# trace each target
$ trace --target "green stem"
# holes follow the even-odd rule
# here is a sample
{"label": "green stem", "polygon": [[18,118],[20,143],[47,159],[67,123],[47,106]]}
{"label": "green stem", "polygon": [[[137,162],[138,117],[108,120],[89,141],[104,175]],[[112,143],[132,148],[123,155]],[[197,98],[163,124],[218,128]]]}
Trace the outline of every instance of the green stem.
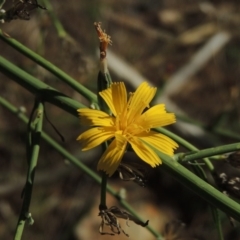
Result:
{"label": "green stem", "polygon": [[215,222],[215,223],[219,237],[219,240],[224,240],[224,238],[221,225],[221,219],[219,215],[219,210],[215,208],[211,208],[213,207],[210,208],[213,216],[214,216]]}
{"label": "green stem", "polygon": [[97,83],[98,85],[98,104],[101,110],[109,114],[110,112],[110,110],[108,106],[101,96],[99,95],[99,91],[100,92],[110,87],[112,82],[111,79],[110,74],[108,72],[104,73],[103,74],[100,70],[98,74],[98,79]]}
{"label": "green stem", "polygon": [[76,109],[85,107],[84,105],[68,97],[62,93],[51,87],[24,71],[1,56],[0,57],[0,71],[7,76],[19,84],[32,93],[48,102],[52,103],[57,106],[74,115],[77,116],[77,112]]}
{"label": "green stem", "polygon": [[239,150],[240,148],[240,142],[236,143],[220,146],[206,149],[202,150],[197,151],[199,152],[193,153],[191,155],[191,153],[184,155],[180,156],[181,161],[190,161],[200,159],[207,157],[213,156],[221,154],[230,152]]}
{"label": "green stem", "polygon": [[[195,152],[200,150],[193,145],[182,138],[171,132],[164,128],[156,128],[155,130],[169,137],[177,142],[182,146],[189,150],[193,151]],[[212,163],[206,158],[203,159],[210,172],[214,172],[214,167]]]}
{"label": "green stem", "polygon": [[155,128],[155,130],[162,134],[166,135],[177,142],[182,146],[189,150],[194,151],[198,151],[198,148],[197,148],[193,145],[184,139],[175,134],[171,132],[165,128]]}
{"label": "green stem", "polygon": [[47,0],[41,0],[44,5],[47,9],[50,16],[54,25],[55,25],[56,30],[57,28],[58,35],[60,38],[64,38],[68,35],[63,26],[57,17],[50,2]]}
{"label": "green stem", "polygon": [[[97,183],[101,183],[101,178],[93,171],[75,157],[74,157],[59,144],[45,133],[46,132],[42,132],[41,136],[44,141],[45,141],[56,150],[73,164],[82,170],[89,176],[94,179]],[[24,113],[22,113],[19,109],[15,107],[10,103],[6,100],[0,96],[0,105],[2,105],[4,107],[9,111],[15,115],[23,122],[26,124],[28,124],[29,120]],[[111,194],[115,193],[113,189],[112,190],[111,188],[107,190],[110,191]],[[32,124],[31,126],[31,130],[33,128]]]}
{"label": "green stem", "polygon": [[[197,151],[198,149],[194,146],[185,140],[178,136],[170,132],[167,129],[161,128],[156,129],[156,130],[168,136],[186,148],[193,151]],[[199,165],[194,165],[193,168],[197,175],[198,176],[200,176],[207,184],[208,182],[208,180],[206,175],[204,171]],[[217,229],[220,235],[221,230],[219,224],[220,219],[216,219],[216,215],[215,213],[219,210],[214,206],[216,205],[210,205],[210,208],[212,213],[213,219],[215,223],[219,228]],[[205,158],[203,160],[208,168],[212,175],[215,175],[215,171],[214,167],[209,159]],[[218,218],[218,215],[217,216]]]}
{"label": "green stem", "polygon": [[21,239],[25,224],[26,220],[33,223],[33,218],[32,220],[31,215],[29,212],[30,205],[33,187],[35,172],[36,167],[39,154],[40,146],[40,141],[42,128],[43,116],[43,104],[40,102],[37,109],[36,123],[37,124],[33,125],[34,129],[32,135],[32,145],[31,158],[29,162],[29,166],[28,170],[26,183],[24,189],[24,197],[22,207],[17,226],[15,234],[14,240],[19,240]]}
{"label": "green stem", "polygon": [[[104,102],[102,98],[99,94],[99,92],[103,91],[111,86],[111,78],[107,68],[107,59],[105,58],[104,60],[100,60],[100,68],[101,70],[101,66],[105,66],[102,68],[106,70],[102,73],[100,69],[100,72],[99,70],[97,82],[98,90],[98,103],[100,110],[105,111],[103,112],[109,113],[109,109],[105,102]],[[99,208],[100,210],[105,209],[107,209],[106,200],[106,188],[108,176],[107,175],[105,172],[102,172],[101,194],[100,199],[100,204]],[[105,143],[102,143],[102,154],[104,154],[104,153],[108,147],[108,143],[107,142],[103,142]]]}
{"label": "green stem", "polygon": [[37,110],[38,106],[38,102],[35,100],[33,108],[30,114],[30,115],[27,126],[27,130],[26,145],[26,155],[28,166],[31,160],[33,145],[33,140],[32,135],[33,135],[32,131],[34,130],[35,123],[34,125],[33,120],[34,114]]}
{"label": "green stem", "polygon": [[39,65],[46,69],[58,78],[64,82],[75,90],[81,94],[92,103],[96,103],[97,101],[97,96],[88,89],[79,83],[78,82],[63,71],[44,58],[39,55],[22,44],[16,40],[12,38],[4,36],[4,35],[1,29],[0,30],[0,39],[21,53],[35,62]]}
{"label": "green stem", "polygon": [[201,198],[206,201],[210,204],[218,208],[227,214],[228,214],[240,222],[240,205],[236,202],[225,195],[216,189],[211,185],[201,179],[177,162],[175,161],[169,156],[159,152],[157,153],[164,163],[160,166],[164,169],[174,178]]}

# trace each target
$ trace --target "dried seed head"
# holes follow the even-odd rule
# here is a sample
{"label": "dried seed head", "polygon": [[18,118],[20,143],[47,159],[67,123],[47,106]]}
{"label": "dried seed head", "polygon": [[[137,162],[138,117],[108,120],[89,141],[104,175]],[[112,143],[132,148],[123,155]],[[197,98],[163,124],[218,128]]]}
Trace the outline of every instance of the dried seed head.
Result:
{"label": "dried seed head", "polygon": [[[108,209],[109,208],[104,208],[100,206],[99,208],[100,210],[99,215],[102,219],[99,229],[100,234],[105,235],[111,235],[120,234],[121,232],[127,236],[128,237],[129,235],[122,229],[119,221],[118,218],[126,219],[126,225],[129,226],[128,223],[129,220],[135,222],[135,223],[144,227],[147,226],[149,221],[143,222],[138,219],[127,212],[123,210],[120,210],[118,207],[114,206]],[[110,232],[104,232],[104,226],[109,226],[110,230]]]}

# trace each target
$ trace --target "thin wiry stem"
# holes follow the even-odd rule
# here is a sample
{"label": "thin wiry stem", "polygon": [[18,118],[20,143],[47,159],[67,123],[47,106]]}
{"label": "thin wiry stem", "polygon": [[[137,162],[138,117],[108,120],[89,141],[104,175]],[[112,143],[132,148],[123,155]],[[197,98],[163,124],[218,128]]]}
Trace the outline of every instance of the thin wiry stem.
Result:
{"label": "thin wiry stem", "polygon": [[29,154],[28,165],[29,165],[26,182],[23,193],[24,198],[23,199],[23,203],[16,230],[14,240],[20,240],[24,229],[25,224],[28,219],[29,224],[33,223],[33,220],[29,211],[34,181],[35,171],[39,154],[40,146],[40,142],[42,129],[43,117],[43,104],[42,102],[38,102],[34,107],[33,112],[37,113],[36,114],[36,117],[34,121],[34,122],[29,123],[29,126],[32,125],[33,130],[29,129],[30,132],[31,130],[31,140],[28,145],[31,149],[29,149],[30,155]]}
{"label": "thin wiry stem", "polygon": [[239,142],[237,143],[236,143],[220,146],[206,149],[202,150],[200,150],[194,153],[184,154],[180,157],[181,161],[187,162],[189,161],[201,159],[207,157],[209,157],[225,153],[230,153],[228,152],[236,151],[240,149],[240,142]]}

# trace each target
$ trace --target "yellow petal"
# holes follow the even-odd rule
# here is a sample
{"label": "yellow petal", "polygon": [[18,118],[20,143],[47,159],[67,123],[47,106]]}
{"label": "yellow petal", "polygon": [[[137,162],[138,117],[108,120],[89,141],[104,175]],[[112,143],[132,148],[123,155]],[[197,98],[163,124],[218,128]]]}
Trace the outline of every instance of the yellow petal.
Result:
{"label": "yellow petal", "polygon": [[145,112],[137,119],[137,123],[143,127],[144,129],[148,129],[156,127],[160,127],[175,123],[176,121],[175,115],[172,113],[166,113],[164,104],[159,104],[152,107]]}
{"label": "yellow petal", "polygon": [[116,116],[117,113],[113,102],[112,95],[112,89],[110,86],[109,88],[100,92],[99,91],[99,95],[103,98],[105,102],[108,106],[114,116]]}
{"label": "yellow petal", "polygon": [[144,82],[137,88],[137,89],[130,100],[129,104],[128,121],[130,123],[135,119],[140,116],[143,111],[146,107],[149,107],[149,104],[155,95],[157,89],[149,86],[148,83]]}
{"label": "yellow petal", "polygon": [[112,89],[112,95],[113,103],[115,107],[117,114],[121,114],[122,112],[126,110],[127,100],[127,94],[125,86],[123,82],[116,82],[111,85]]}
{"label": "yellow petal", "polygon": [[127,143],[126,139],[121,135],[116,135],[116,137],[109,146],[102,156],[98,163],[97,169],[99,170],[103,170],[104,171],[110,176],[116,171],[121,161],[126,149]]}
{"label": "yellow petal", "polygon": [[79,112],[80,122],[82,125],[91,126],[113,126],[115,121],[113,117],[110,116],[106,113],[102,111],[93,109],[84,108],[76,110]]}
{"label": "yellow petal", "polygon": [[155,152],[142,141],[137,138],[138,137],[134,137],[128,142],[130,143],[132,147],[135,152],[139,157],[141,159],[152,167],[155,167],[163,162],[161,160]]}
{"label": "yellow petal", "polygon": [[92,128],[82,133],[77,139],[81,144],[82,151],[85,151],[95,147],[108,140],[114,137],[114,131],[111,131],[111,127],[110,129],[108,128],[94,127],[96,128]]}
{"label": "yellow petal", "polygon": [[139,138],[153,147],[162,152],[168,155],[172,156],[174,152],[174,148],[175,150],[178,146],[178,144],[170,138],[169,137],[159,133],[152,131],[148,132],[150,133],[142,133],[138,135]]}

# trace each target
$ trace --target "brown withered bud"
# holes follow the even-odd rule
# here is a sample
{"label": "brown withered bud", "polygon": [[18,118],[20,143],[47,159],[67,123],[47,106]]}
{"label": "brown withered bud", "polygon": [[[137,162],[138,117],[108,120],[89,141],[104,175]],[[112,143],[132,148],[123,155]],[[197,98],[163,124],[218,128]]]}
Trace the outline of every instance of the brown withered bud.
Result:
{"label": "brown withered bud", "polygon": [[95,22],[94,25],[97,32],[99,38],[100,44],[99,49],[100,47],[100,59],[102,59],[106,58],[106,52],[108,45],[111,45],[112,44],[111,37],[104,32],[106,31],[103,31],[101,27],[101,23],[99,22]]}

